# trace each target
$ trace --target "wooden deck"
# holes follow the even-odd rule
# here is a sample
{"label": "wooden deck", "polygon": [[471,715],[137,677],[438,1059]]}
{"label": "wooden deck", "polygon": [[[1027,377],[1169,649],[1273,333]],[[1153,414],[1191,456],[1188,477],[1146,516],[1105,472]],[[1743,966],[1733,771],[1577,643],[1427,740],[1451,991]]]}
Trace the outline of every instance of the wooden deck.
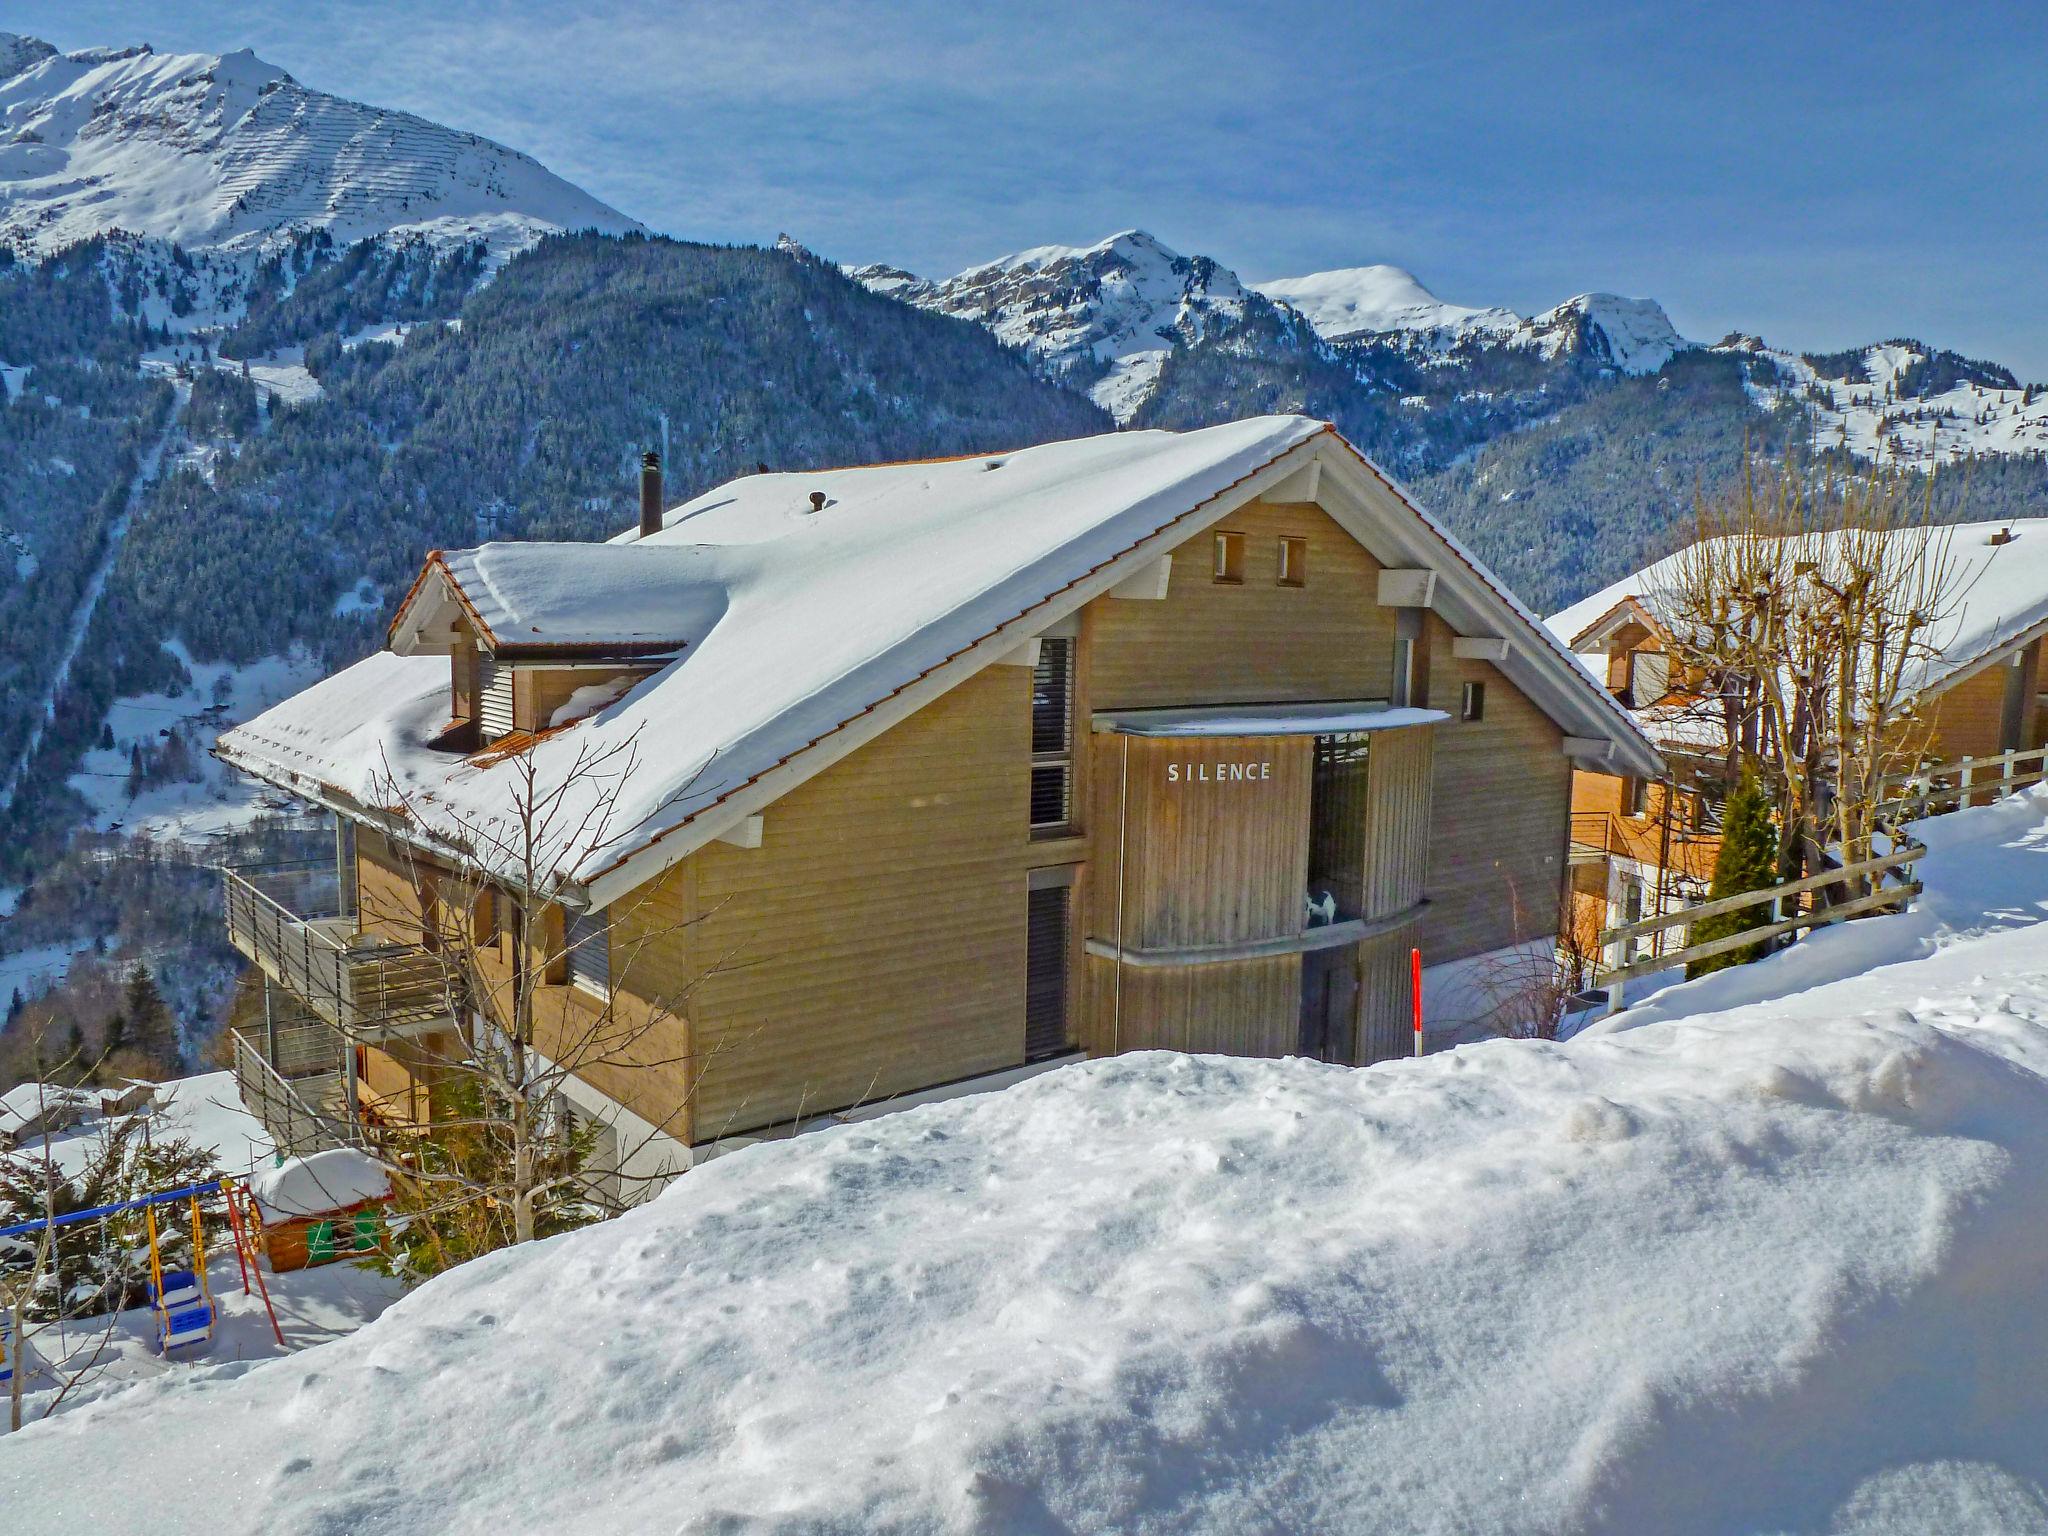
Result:
{"label": "wooden deck", "polygon": [[224,914],[230,943],[276,983],[299,999],[319,1018],[358,1044],[449,1027],[454,978],[441,957],[422,947],[359,934],[353,919],[339,913],[332,880],[312,865],[285,865],[223,870]]}

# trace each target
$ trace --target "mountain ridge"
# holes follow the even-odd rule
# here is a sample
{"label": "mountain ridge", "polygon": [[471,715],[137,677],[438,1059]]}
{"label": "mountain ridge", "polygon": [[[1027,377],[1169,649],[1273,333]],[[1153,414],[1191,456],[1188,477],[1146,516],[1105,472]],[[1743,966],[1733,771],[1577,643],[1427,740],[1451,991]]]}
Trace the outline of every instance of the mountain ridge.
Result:
{"label": "mountain ridge", "polygon": [[515,149],[399,111],[368,106],[307,87],[246,49],[223,54],[158,53],[148,45],[63,53],[41,39],[0,32],[0,241],[29,256],[46,255],[116,229],[198,250],[268,251],[298,233],[321,228],[341,244],[369,236],[417,234],[453,243],[483,242],[499,257],[551,231],[593,228],[619,235],[644,228]]}

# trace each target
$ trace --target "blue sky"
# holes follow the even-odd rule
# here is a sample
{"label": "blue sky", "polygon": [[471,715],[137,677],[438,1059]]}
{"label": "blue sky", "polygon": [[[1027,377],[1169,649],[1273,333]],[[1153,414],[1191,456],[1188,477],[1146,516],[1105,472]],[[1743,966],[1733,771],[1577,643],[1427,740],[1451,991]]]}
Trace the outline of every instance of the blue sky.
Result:
{"label": "blue sky", "polygon": [[1591,288],[1659,298],[1685,334],[1708,340],[1736,328],[1810,350],[1911,334],[2048,379],[2048,138],[2042,128],[2048,4],[1997,4],[1511,4],[1069,3],[652,5],[629,1],[427,5],[3,0],[0,25],[72,47],[132,41],[212,53],[247,46],[314,87],[418,113],[513,144],[652,227],[687,238],[761,242],[786,229],[822,254],[942,274],[1029,244],[1084,243],[1133,225],[1256,279],[1381,260],[1406,265],[1444,299],[1536,310]]}

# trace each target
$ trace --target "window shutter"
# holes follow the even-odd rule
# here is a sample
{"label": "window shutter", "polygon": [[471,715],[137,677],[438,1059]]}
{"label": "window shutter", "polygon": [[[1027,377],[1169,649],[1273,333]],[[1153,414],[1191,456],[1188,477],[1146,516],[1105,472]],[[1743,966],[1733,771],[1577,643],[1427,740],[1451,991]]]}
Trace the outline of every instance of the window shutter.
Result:
{"label": "window shutter", "polygon": [[1025,1054],[1030,1060],[1065,1052],[1072,1045],[1068,1027],[1068,995],[1071,886],[1053,885],[1028,891]]}
{"label": "window shutter", "polygon": [[565,924],[565,939],[568,976],[572,984],[601,995],[608,995],[612,987],[609,956],[609,924],[607,912],[600,910],[569,915]]}
{"label": "window shutter", "polygon": [[1072,770],[1074,643],[1070,637],[1048,636],[1040,638],[1039,658],[1033,673],[1031,735],[1030,826],[1036,830],[1064,829],[1073,822]]}
{"label": "window shutter", "polygon": [[497,663],[494,657],[486,655],[480,658],[479,724],[482,742],[488,744],[512,733],[514,729],[513,668]]}

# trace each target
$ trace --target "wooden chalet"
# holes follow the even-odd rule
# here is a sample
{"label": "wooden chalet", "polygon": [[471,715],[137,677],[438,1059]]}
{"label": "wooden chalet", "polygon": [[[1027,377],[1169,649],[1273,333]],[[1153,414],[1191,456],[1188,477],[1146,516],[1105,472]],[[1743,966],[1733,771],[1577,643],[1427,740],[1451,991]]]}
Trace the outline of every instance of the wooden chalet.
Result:
{"label": "wooden chalet", "polygon": [[1660,759],[1631,718],[1488,572],[1326,423],[1274,416],[1189,433],[1133,432],[943,462],[747,476],[666,511],[652,490],[640,529],[603,545],[498,544],[432,556],[392,622],[389,648],[222,737],[223,759],[335,812],[347,832],[336,871],[229,874],[231,933],[274,986],[265,1036],[243,1038],[245,1090],[314,1141],[357,1114],[421,1118],[443,1020],[409,1005],[407,970],[445,920],[418,898],[422,863],[454,883],[503,878],[447,853],[462,818],[501,818],[520,772],[546,782],[593,752],[629,743],[634,767],[601,847],[570,850],[549,920],[580,943],[538,1002],[546,1029],[571,1031],[596,998],[685,998],[658,1026],[644,1067],[608,1066],[577,1078],[574,1112],[657,1145],[672,1170],[736,1142],[1084,1057],[1156,1048],[1367,1063],[1410,1051],[1408,956],[1421,949],[1431,1035],[1452,1040],[1482,1012],[1488,959],[1552,946],[1565,887],[1573,765],[1654,778]]}
{"label": "wooden chalet", "polygon": [[[1636,718],[1665,754],[1665,767],[1651,778],[1581,763],[1573,773],[1571,854],[1574,921],[1581,938],[1704,901],[1719,848],[1725,737],[1695,705],[1698,684],[1672,656],[1672,636],[1655,610],[1674,555],[1597,592],[1546,621],[1549,628]],[[1929,554],[1953,563],[1954,611],[1944,620],[1940,664],[1929,669],[1912,697],[1931,726],[1929,749],[1936,761],[1989,758],[2048,745],[2048,520],[1957,526]]]}

